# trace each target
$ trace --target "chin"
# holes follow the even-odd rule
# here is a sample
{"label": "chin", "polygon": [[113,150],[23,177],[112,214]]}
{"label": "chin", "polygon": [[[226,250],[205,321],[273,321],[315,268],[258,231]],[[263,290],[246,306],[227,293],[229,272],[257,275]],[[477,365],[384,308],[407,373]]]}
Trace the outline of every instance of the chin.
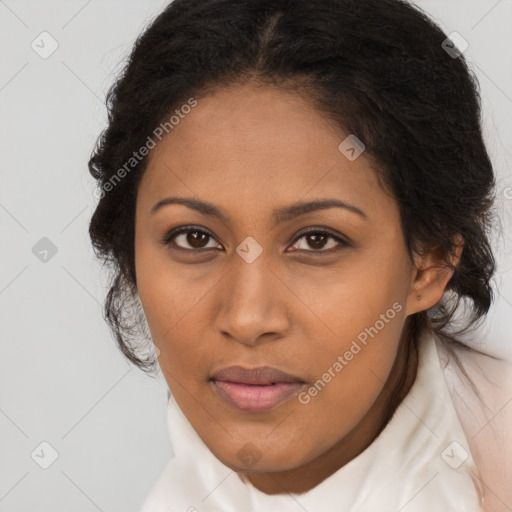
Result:
{"label": "chin", "polygon": [[301,457],[293,447],[279,450],[274,446],[269,446],[263,447],[249,439],[245,442],[239,442],[240,448],[233,452],[233,443],[225,450],[218,447],[209,447],[210,451],[225,465],[237,473],[257,473],[278,472],[290,470],[294,469],[308,462],[307,458]]}

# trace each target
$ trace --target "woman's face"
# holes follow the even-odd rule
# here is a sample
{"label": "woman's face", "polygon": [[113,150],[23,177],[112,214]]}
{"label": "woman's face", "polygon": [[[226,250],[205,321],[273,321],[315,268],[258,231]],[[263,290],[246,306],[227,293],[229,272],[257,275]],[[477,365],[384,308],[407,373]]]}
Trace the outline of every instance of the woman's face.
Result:
{"label": "woman's face", "polygon": [[[365,153],[354,160],[351,150],[344,153],[338,148],[347,136],[297,95],[274,88],[248,84],[220,90],[199,100],[197,104],[151,152],[149,164],[139,187],[136,212],[136,270],[138,290],[154,341],[160,351],[159,362],[173,395],[194,429],[217,458],[240,473],[252,473],[254,480],[267,473],[286,476],[326,460],[335,453],[337,462],[357,444],[362,450],[374,437],[372,414],[394,364],[405,317],[421,308],[416,305],[416,293],[412,291],[414,271],[405,246],[397,204],[380,188]],[[284,372],[231,372],[222,370],[234,366],[249,370],[264,366]],[[340,205],[321,208],[303,204],[338,200]],[[170,231],[189,226],[189,231],[171,238]]]}

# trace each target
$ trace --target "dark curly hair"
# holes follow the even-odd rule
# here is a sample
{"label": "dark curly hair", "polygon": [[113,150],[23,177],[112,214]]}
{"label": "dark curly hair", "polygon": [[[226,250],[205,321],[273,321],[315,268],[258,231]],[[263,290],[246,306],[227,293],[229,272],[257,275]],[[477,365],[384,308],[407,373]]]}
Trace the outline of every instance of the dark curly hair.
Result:
{"label": "dark curly hair", "polygon": [[[199,98],[209,90],[250,80],[281,87],[307,97],[318,110],[335,121],[344,132],[356,135],[363,142],[383,188],[397,200],[409,255],[427,249],[436,251],[454,271],[441,302],[429,310],[410,315],[406,322],[407,334],[413,342],[425,328],[447,341],[465,345],[458,337],[484,317],[492,304],[495,261],[488,237],[494,218],[495,175],[482,136],[479,85],[461,53],[447,52],[447,35],[420,9],[402,0],[175,0],[139,35],[123,72],[107,93],[108,125],[99,137],[89,162],[89,170],[97,182],[100,198],[88,229],[96,255],[110,268],[111,281],[103,313],[123,354],[144,372],[156,368],[156,360],[150,352],[144,356],[136,353],[149,333],[137,294],[134,248],[135,208],[138,186],[147,164],[147,156],[138,159],[128,173],[126,164],[160,124],[192,97]],[[462,235],[464,246],[460,261],[453,267],[450,262],[456,233]],[[453,318],[461,303],[469,306],[463,326],[455,332]]]}

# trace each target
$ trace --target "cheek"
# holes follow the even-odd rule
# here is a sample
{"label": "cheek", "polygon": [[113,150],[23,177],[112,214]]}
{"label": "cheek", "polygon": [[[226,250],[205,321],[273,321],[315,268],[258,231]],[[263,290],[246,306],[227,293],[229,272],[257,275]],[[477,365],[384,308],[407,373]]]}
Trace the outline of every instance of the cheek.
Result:
{"label": "cheek", "polygon": [[[404,315],[398,314],[404,310],[408,287],[408,274],[404,269],[406,265],[401,254],[387,255],[383,252],[354,252],[342,260],[341,264],[332,269],[322,268],[313,268],[307,271],[289,270],[284,280],[288,283],[296,295],[306,306],[297,320],[304,322],[303,328],[312,328],[333,340],[331,347],[342,350],[344,342],[335,341],[356,339],[361,332],[377,323],[377,329],[395,337],[400,333]],[[290,302],[297,302],[296,298],[290,294]]]}
{"label": "cheek", "polygon": [[154,341],[158,344],[162,339],[164,335],[185,313],[185,308],[187,304],[187,297],[190,292],[190,286],[186,286],[182,271],[170,258],[163,245],[150,237],[149,233],[140,228],[136,231],[135,248],[135,263],[138,294],[144,309],[145,316],[151,329]]}
{"label": "cheek", "polygon": [[[321,417],[328,419],[340,429],[350,428],[361,419],[373,403],[382,389],[394,363],[405,317],[405,299],[407,287],[407,277],[397,260],[390,258],[388,266],[385,259],[372,257],[358,258],[334,275],[311,283],[306,277],[296,283],[309,289],[306,296],[313,297],[309,307],[318,316],[309,315],[312,321],[309,325],[315,341],[303,349],[308,352],[306,359],[311,372],[313,385],[302,395],[301,403],[310,408],[309,418]],[[372,272],[368,268],[379,269]]]}
{"label": "cheek", "polygon": [[160,350],[159,363],[170,386],[174,378],[192,383],[197,372],[193,371],[198,365],[198,355],[201,355],[200,361],[211,361],[213,357],[213,348],[205,340],[205,335],[208,331],[206,315],[201,314],[207,302],[207,296],[214,282],[208,281],[206,276],[192,265],[188,268],[174,263],[162,248],[157,248],[155,242],[145,241],[142,236],[136,243],[136,269],[138,292],[151,333],[152,339]]}
{"label": "cheek", "polygon": [[343,312],[334,326],[339,335],[324,339],[324,346],[306,354],[310,373],[315,375],[310,381],[310,386],[298,397],[300,414],[304,429],[309,432],[314,432],[323,424],[323,438],[316,441],[326,450],[329,444],[349,433],[365,416],[379,396],[390,373],[397,354],[398,343],[403,322],[403,309],[397,313],[395,309],[391,309],[386,318],[388,323],[378,317],[376,322],[374,315],[352,310]]}

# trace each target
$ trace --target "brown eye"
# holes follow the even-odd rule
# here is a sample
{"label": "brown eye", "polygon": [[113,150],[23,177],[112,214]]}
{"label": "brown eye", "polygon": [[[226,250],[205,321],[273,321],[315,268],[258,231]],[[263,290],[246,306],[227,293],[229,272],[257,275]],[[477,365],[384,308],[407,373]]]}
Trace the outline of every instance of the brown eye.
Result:
{"label": "brown eye", "polygon": [[[304,233],[294,242],[293,247],[299,250],[303,250],[309,252],[325,252],[330,253],[337,252],[350,245],[339,237],[327,231],[316,230],[318,231],[311,231]],[[298,243],[303,239],[305,243]],[[331,240],[330,244],[327,242]],[[322,250],[326,248],[327,246],[327,250]]]}
{"label": "brown eye", "polygon": [[191,251],[196,250],[203,250],[217,248],[214,246],[207,247],[210,240],[214,240],[213,236],[207,232],[196,228],[187,227],[183,227],[176,230],[171,231],[162,242],[166,245],[170,245],[172,241],[178,248]]}
{"label": "brown eye", "polygon": [[[328,231],[320,230],[312,230],[301,235],[295,241],[292,247],[301,251],[313,253],[336,253],[351,245],[338,236]],[[189,226],[178,228],[170,232],[161,242],[165,245],[169,245],[173,244],[176,248],[191,252],[195,251],[205,251],[211,249],[216,249],[219,247],[208,245],[210,242],[215,241],[214,237],[206,231]]]}
{"label": "brown eye", "polygon": [[209,238],[209,235],[203,232],[197,231],[191,231],[182,234],[185,238],[184,240],[194,248],[204,248],[207,244]]}

